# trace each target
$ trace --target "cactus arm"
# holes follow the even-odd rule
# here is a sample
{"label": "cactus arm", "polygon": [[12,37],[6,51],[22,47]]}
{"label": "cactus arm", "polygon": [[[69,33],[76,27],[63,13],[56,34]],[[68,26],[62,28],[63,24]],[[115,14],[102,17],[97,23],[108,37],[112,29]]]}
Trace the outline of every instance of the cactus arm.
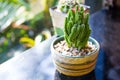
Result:
{"label": "cactus arm", "polygon": [[70,22],[67,23],[67,29],[69,35],[71,31],[71,26],[72,26]]}
{"label": "cactus arm", "polygon": [[91,30],[87,31],[85,38],[84,36],[84,41],[82,43],[82,47],[83,49],[86,45],[88,41],[90,34]]}
{"label": "cactus arm", "polygon": [[75,44],[76,47],[77,40],[78,34],[79,36],[78,28],[78,24],[74,24],[73,28],[74,26],[76,29],[74,32],[74,37],[73,35],[72,39]]}
{"label": "cactus arm", "polygon": [[64,33],[67,37],[68,36],[67,25],[67,17],[65,18],[64,27]]}
{"label": "cactus arm", "polygon": [[69,21],[67,26],[68,32],[69,35],[71,32],[71,30],[73,23],[72,21]]}
{"label": "cactus arm", "polygon": [[79,26],[76,28],[78,28],[78,32],[79,34],[77,40],[80,40],[81,38],[80,32],[81,33],[83,29],[81,25],[77,25]]}
{"label": "cactus arm", "polygon": [[77,21],[78,25],[80,25],[82,21],[81,18],[82,20],[81,15],[79,15],[78,18],[78,23]]}
{"label": "cactus arm", "polygon": [[64,36],[65,39],[68,46],[69,47],[71,47],[71,42],[70,44],[69,40],[67,36]]}
{"label": "cactus arm", "polygon": [[89,16],[88,12],[85,16],[85,19],[84,24],[86,24],[87,25],[89,20]]}
{"label": "cactus arm", "polygon": [[76,34],[75,33],[77,29],[78,28],[74,25],[71,30],[70,36],[69,37],[70,41],[73,41],[74,37]]}
{"label": "cactus arm", "polygon": [[85,8],[81,7],[79,12],[78,12],[81,18],[81,23],[83,23],[84,19],[84,9]]}
{"label": "cactus arm", "polygon": [[78,5],[76,5],[75,9],[76,7],[75,11],[76,15],[75,13],[75,21],[76,23],[79,22],[79,14],[78,9]]}
{"label": "cactus arm", "polygon": [[71,17],[71,10],[69,10],[68,13],[67,17],[68,19],[69,21]]}
{"label": "cactus arm", "polygon": [[84,35],[85,29],[85,25],[83,23],[81,26],[82,31],[81,29],[81,35],[80,33],[81,37],[79,39],[82,41],[83,38],[85,34]]}
{"label": "cactus arm", "polygon": [[78,25],[77,28],[76,34],[76,38],[74,39],[75,43],[75,47],[79,48],[78,47],[79,45],[78,44],[80,41],[79,36],[80,38],[80,33],[82,29],[80,25]]}
{"label": "cactus arm", "polygon": [[77,10],[75,17],[75,23],[79,22],[79,14]]}
{"label": "cactus arm", "polygon": [[79,50],[82,48],[82,43],[81,45],[82,41],[82,38],[84,33],[85,27],[84,25],[80,25],[78,26],[79,34],[77,39],[78,43],[77,41],[77,46]]}
{"label": "cactus arm", "polygon": [[73,22],[75,17],[75,16],[74,12],[70,9],[68,12],[68,20],[72,19]]}
{"label": "cactus arm", "polygon": [[82,47],[83,49],[86,45],[90,35],[91,31],[91,28],[90,30],[89,25],[86,25],[85,27],[85,31],[86,30],[84,34],[85,34],[83,38],[85,40],[80,41],[82,42]]}

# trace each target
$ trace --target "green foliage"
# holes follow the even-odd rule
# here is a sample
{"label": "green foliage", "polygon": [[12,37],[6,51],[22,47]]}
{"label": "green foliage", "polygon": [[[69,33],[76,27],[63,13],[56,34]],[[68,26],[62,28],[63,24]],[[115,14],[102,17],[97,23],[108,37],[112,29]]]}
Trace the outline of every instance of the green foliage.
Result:
{"label": "green foliage", "polygon": [[85,47],[88,41],[91,31],[88,23],[89,17],[89,13],[85,13],[83,7],[80,7],[80,11],[78,5],[76,5],[76,7],[75,11],[74,11],[70,9],[68,13],[68,15],[65,20],[64,27],[64,32],[65,36],[64,37],[69,47],[73,47],[71,46],[78,48],[80,51],[80,49]]}
{"label": "green foliage", "polygon": [[0,2],[11,4],[16,5],[14,6],[18,5],[16,6],[20,5],[18,6],[24,6],[29,10],[30,10],[30,6],[27,1],[28,0],[0,0]]}
{"label": "green foliage", "polygon": [[44,20],[44,13],[42,12],[34,16],[34,18],[29,21],[30,28],[31,28],[37,32],[43,30],[44,26],[45,27],[43,23],[45,22],[43,22]]}
{"label": "green foliage", "polygon": [[10,3],[9,5],[7,2],[0,2],[0,14],[1,12],[0,21],[0,32],[6,28],[6,27],[10,25],[11,21],[12,21],[14,16],[15,16],[15,12],[16,14],[18,7],[19,9],[19,6],[15,6],[14,8],[14,5]]}
{"label": "green foliage", "polygon": [[[45,9],[45,10],[36,15],[35,16],[35,17],[30,20],[25,22],[26,23],[19,25],[17,25],[13,24],[17,21],[14,18],[16,17],[16,13],[19,9],[22,6],[26,6],[24,7],[28,6],[23,4],[28,4],[29,6],[28,0],[0,0],[0,14],[1,14],[0,19],[0,54],[6,52],[11,49],[15,46],[17,45],[21,45],[23,46],[24,44],[24,48],[32,47],[34,45],[33,43],[35,42],[35,38],[38,34],[42,34],[42,31],[47,28],[49,28],[49,30],[52,26],[51,22],[50,19],[51,21],[49,14],[49,9],[48,11],[49,7],[50,7],[56,4],[58,0],[47,0],[45,4],[44,2],[46,8]],[[24,13],[19,16],[18,17],[18,21],[20,17],[21,16],[25,14],[25,12],[22,12]],[[6,25],[8,20],[10,20],[10,23],[7,25]],[[47,36],[47,38],[43,36],[41,37],[45,39],[44,40],[48,38]],[[5,29],[3,30],[1,30],[4,26],[5,26]],[[2,12],[3,13],[5,13],[3,16]],[[5,12],[7,12],[6,14]],[[32,31],[32,35],[31,33]],[[22,2],[23,1],[25,2]],[[12,19],[14,20],[11,20]],[[39,40],[40,42],[40,39]]]}
{"label": "green foliage", "polygon": [[[29,31],[27,30],[22,29],[24,28],[14,28],[11,26],[9,26],[9,27],[0,33],[1,34],[0,37],[0,53],[3,53],[7,51],[8,50],[9,50],[18,44],[19,44],[19,39],[22,37],[29,37],[29,33],[28,35]],[[3,41],[2,42],[2,40],[3,40]]]}

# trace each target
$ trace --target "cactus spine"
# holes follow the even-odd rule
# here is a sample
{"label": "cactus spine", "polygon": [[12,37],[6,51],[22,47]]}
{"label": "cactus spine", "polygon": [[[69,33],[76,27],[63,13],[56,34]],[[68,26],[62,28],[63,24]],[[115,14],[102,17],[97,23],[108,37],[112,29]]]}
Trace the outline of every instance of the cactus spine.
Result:
{"label": "cactus spine", "polygon": [[68,47],[75,47],[79,49],[80,51],[80,49],[85,47],[88,41],[91,31],[91,30],[88,23],[89,18],[89,14],[88,13],[84,13],[84,11],[83,6],[82,8],[81,6],[79,11],[79,6],[77,5],[76,4],[75,11],[71,10],[71,8],[68,12],[68,15],[65,20],[64,31],[64,35],[65,33],[64,37],[68,45]]}

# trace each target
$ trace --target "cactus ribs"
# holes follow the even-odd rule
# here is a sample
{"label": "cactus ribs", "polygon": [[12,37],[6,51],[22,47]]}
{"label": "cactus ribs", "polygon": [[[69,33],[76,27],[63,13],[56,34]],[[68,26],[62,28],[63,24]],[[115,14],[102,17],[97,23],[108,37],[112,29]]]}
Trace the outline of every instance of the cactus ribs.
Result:
{"label": "cactus ribs", "polygon": [[65,20],[64,29],[64,35],[65,35],[64,37],[68,45],[68,47],[74,47],[79,49],[80,50],[82,48],[86,47],[87,45],[88,40],[91,32],[91,30],[88,23],[89,17],[89,13],[85,13],[83,7],[80,7],[80,11],[79,9],[78,11],[79,7],[77,4],[76,7],[75,11],[74,11],[70,9],[68,13],[68,15]]}

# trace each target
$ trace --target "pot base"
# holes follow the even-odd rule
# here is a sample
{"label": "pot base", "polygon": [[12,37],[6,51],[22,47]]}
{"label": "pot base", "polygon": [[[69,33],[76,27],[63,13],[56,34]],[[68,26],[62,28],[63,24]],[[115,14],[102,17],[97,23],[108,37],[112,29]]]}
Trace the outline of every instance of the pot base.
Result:
{"label": "pot base", "polygon": [[67,76],[61,73],[56,70],[55,72],[55,76],[54,80],[96,80],[95,70],[94,72],[94,70],[88,74],[83,76],[77,76],[75,77],[71,76]]}
{"label": "pot base", "polygon": [[94,66],[91,68],[86,69],[82,70],[71,70],[62,68],[58,66],[56,66],[56,69],[61,73],[67,76],[81,76],[86,75],[93,71],[95,66]]}

